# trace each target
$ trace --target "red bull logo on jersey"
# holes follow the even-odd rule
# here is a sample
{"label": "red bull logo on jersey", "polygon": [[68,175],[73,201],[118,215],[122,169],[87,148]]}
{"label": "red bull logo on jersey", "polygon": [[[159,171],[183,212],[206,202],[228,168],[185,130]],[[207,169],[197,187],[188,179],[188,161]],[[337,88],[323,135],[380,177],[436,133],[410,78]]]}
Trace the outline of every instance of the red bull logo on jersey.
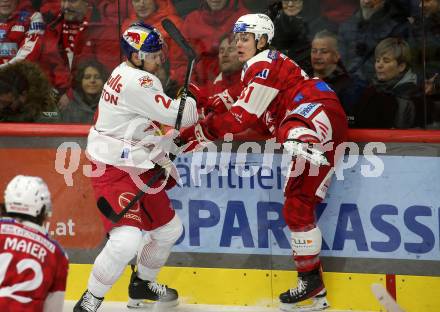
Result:
{"label": "red bull logo on jersey", "polygon": [[153,79],[147,75],[138,79],[140,86],[144,88],[149,88],[153,86]]}

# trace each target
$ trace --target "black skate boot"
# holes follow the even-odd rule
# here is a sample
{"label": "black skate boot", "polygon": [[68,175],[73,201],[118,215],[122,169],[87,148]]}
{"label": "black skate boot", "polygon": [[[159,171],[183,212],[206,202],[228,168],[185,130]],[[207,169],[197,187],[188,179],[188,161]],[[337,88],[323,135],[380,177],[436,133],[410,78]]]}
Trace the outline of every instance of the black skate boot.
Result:
{"label": "black skate boot", "polygon": [[73,309],[73,312],[96,312],[102,303],[102,302],[104,298],[100,298],[96,297],[91,293],[87,290],[86,290],[79,301],[76,304]]}
{"label": "black skate boot", "polygon": [[[326,291],[322,279],[320,269],[318,269],[308,272],[298,272],[298,280],[297,287],[286,291],[279,296],[281,304],[280,305],[280,309],[284,311],[320,311],[329,308],[330,306],[326,298]],[[312,299],[312,304],[307,305],[299,304],[308,299]]]}
{"label": "black skate boot", "polygon": [[141,308],[155,306],[159,308],[167,308],[175,306],[178,304],[178,292],[174,289],[170,288],[165,285],[159,284],[155,282],[148,281],[138,278],[136,273],[137,272],[133,271],[130,279],[129,292],[129,300],[127,306],[129,308]]}

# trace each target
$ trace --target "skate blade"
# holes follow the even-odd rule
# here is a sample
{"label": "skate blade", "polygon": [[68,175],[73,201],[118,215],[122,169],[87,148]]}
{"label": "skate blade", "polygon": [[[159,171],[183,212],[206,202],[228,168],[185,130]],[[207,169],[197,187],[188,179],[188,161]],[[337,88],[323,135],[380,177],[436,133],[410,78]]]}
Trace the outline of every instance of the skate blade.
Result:
{"label": "skate blade", "polygon": [[307,301],[312,301],[312,303],[308,305],[306,303],[305,305],[295,304],[280,303],[280,309],[281,311],[294,312],[302,312],[317,311],[321,311],[326,309],[330,307],[330,305],[328,301],[325,296],[323,297],[314,297]]}
{"label": "skate blade", "polygon": [[174,307],[178,305],[178,300],[166,301],[168,302],[160,301],[151,301],[139,299],[133,299],[129,298],[127,305],[127,308],[132,309],[142,309],[142,310],[158,312],[163,311],[168,311],[168,309]]}

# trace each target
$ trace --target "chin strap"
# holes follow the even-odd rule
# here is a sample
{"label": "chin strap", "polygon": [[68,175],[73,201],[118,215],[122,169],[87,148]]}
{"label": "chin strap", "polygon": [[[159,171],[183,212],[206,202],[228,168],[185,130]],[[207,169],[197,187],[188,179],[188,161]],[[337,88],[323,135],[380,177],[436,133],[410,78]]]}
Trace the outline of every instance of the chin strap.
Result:
{"label": "chin strap", "polygon": [[141,60],[141,65],[137,66],[139,65],[134,64],[134,61],[133,63],[131,56],[129,60],[128,58],[129,63],[130,63],[136,68],[142,70],[144,70],[144,61],[143,59],[139,59]]}

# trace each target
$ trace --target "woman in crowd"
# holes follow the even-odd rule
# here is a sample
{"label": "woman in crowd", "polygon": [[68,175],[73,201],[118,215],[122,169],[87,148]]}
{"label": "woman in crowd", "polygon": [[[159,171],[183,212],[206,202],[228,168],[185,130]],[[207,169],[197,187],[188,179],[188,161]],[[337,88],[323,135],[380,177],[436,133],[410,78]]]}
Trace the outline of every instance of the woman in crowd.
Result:
{"label": "woman in crowd", "polygon": [[92,123],[95,112],[99,101],[103,86],[107,78],[108,74],[106,69],[102,64],[95,60],[91,59],[92,60],[87,60],[79,64],[78,69],[74,77],[73,88],[73,97],[67,106],[60,113],[62,122],[71,123]]}
{"label": "woman in crowd", "polygon": [[411,57],[410,49],[407,42],[398,38],[386,38],[379,43],[375,49],[375,69],[376,75],[371,84],[364,92],[359,102],[355,108],[354,119],[354,126],[364,128],[410,128],[415,126],[416,110],[414,99],[417,92],[417,75],[410,69]]}

